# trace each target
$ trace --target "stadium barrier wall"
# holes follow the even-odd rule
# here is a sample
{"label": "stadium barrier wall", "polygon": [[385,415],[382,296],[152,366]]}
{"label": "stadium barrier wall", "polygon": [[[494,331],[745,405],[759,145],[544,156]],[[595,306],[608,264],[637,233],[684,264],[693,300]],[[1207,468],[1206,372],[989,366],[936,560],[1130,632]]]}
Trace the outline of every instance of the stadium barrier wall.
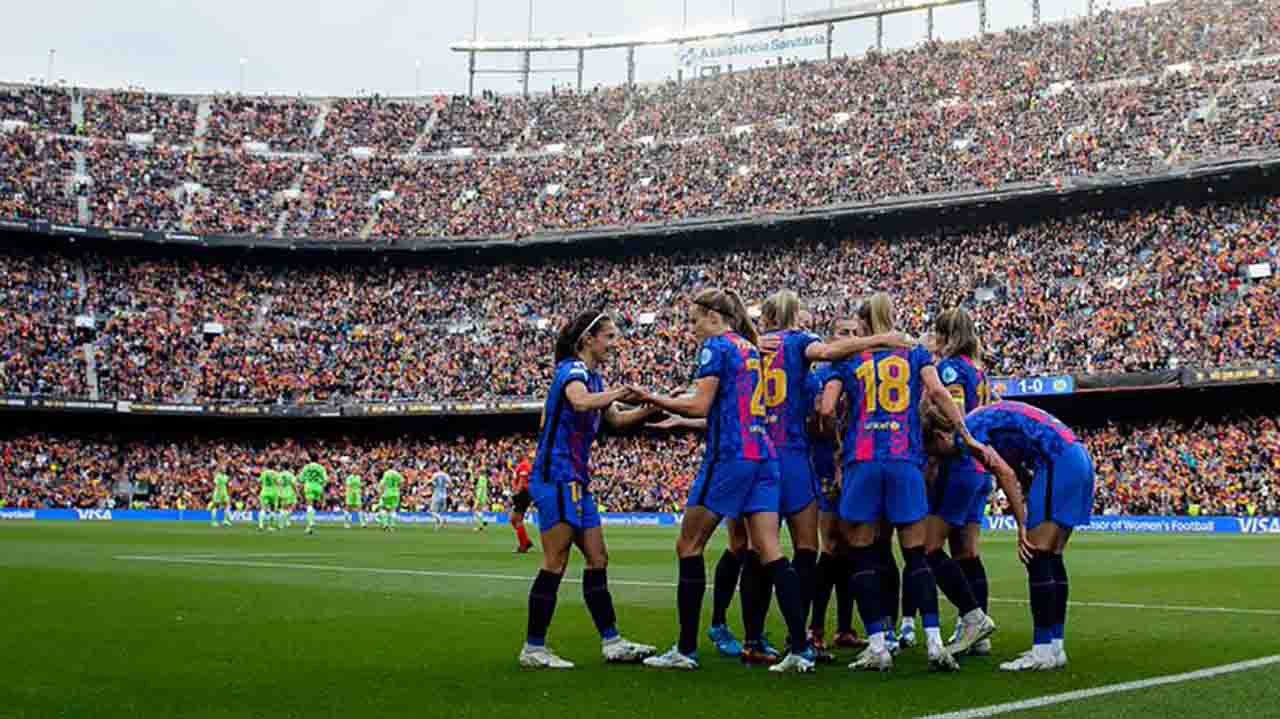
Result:
{"label": "stadium barrier wall", "polygon": [[[1266,516],[1225,516],[1203,517],[1168,516],[1096,516],[1089,525],[1077,527],[1078,531],[1138,534],[1280,534],[1280,517]],[[212,516],[208,510],[129,510],[107,509],[0,509],[0,520],[81,521],[178,521],[209,522]],[[674,513],[606,513],[601,516],[604,526],[631,526],[674,527],[680,524],[683,515]],[[984,517],[983,528],[987,531],[1014,531],[1016,525],[1011,515]],[[400,524],[430,524],[434,522],[433,515],[426,512],[401,512],[397,514]],[[475,520],[473,513],[451,512],[441,514],[449,524],[473,524]],[[317,523],[335,524],[344,522],[345,514],[340,512],[318,512]],[[245,523],[257,521],[257,511],[231,511],[232,521]],[[483,513],[487,521],[502,524],[509,522],[507,513]],[[294,521],[305,521],[305,512],[292,513]],[[367,517],[372,518],[374,512],[365,512]],[[525,521],[531,521],[535,515],[530,515]]]}

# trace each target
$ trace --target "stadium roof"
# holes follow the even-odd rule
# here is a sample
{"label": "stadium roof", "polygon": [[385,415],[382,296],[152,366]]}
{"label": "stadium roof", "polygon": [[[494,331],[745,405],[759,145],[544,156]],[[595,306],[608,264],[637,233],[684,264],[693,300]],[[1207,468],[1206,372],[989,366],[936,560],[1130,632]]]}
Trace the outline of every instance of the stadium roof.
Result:
{"label": "stadium roof", "polygon": [[795,14],[786,17],[776,16],[754,20],[733,20],[701,25],[682,30],[657,29],[643,32],[596,37],[557,37],[523,40],[493,40],[473,39],[451,43],[450,50],[457,52],[535,52],[588,50],[677,44],[723,38],[746,34],[777,31],[826,24],[977,2],[982,0],[874,0],[830,9]]}

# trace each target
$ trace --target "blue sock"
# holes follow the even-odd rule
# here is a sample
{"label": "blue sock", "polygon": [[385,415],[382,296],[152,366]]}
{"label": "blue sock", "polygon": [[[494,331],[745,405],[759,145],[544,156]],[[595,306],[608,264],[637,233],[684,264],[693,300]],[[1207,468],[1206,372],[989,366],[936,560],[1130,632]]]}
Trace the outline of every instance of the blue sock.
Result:
{"label": "blue sock", "polygon": [[584,571],[582,586],[584,601],[603,640],[609,640],[619,635],[616,625],[616,616],[612,599],[607,583],[607,573],[605,569],[588,569]]}
{"label": "blue sock", "polygon": [[1053,576],[1052,560],[1050,553],[1036,551],[1027,565],[1030,598],[1033,620],[1035,644],[1050,644],[1053,637],[1052,627],[1056,624],[1054,619],[1057,589]]}
{"label": "blue sock", "polygon": [[527,643],[533,646],[543,646],[548,628],[554,613],[558,591],[562,576],[542,569],[535,579],[530,591],[528,607]]}
{"label": "blue sock", "polygon": [[680,627],[680,634],[677,651],[686,656],[692,656],[697,650],[699,626],[702,602],[705,594],[706,580],[704,558],[700,555],[679,559],[679,581],[677,589],[677,604]]}
{"label": "blue sock", "polygon": [[904,563],[905,594],[913,599],[912,603],[920,612],[923,618],[924,628],[935,628],[939,626],[938,613],[939,615],[937,588],[935,578],[927,560],[924,548],[920,546],[903,549]]}
{"label": "blue sock", "polygon": [[881,607],[881,583],[879,575],[879,563],[876,551],[873,547],[852,548],[851,559],[853,569],[849,582],[850,589],[856,599],[859,613],[869,635],[884,631],[883,619],[885,615]]}

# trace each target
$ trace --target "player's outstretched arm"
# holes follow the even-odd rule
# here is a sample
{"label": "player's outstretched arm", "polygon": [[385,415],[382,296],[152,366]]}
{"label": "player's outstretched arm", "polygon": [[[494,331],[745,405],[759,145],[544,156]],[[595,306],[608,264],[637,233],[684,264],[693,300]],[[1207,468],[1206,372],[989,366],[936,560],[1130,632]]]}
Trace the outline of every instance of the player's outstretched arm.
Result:
{"label": "player's outstretched arm", "polygon": [[670,413],[689,418],[705,418],[708,414],[719,385],[719,378],[715,376],[706,376],[694,381],[692,394],[678,397],[671,397],[641,392],[640,400]]}
{"label": "player's outstretched arm", "polygon": [[[613,429],[624,429],[645,421],[661,410],[652,404],[647,404],[622,411],[617,404],[612,404],[605,412],[604,419]],[[627,399],[630,400],[640,396],[640,391],[629,388]]]}
{"label": "player's outstretched arm", "polygon": [[863,352],[893,349],[910,349],[916,345],[915,341],[907,335],[899,333],[885,333],[866,337],[850,337],[829,342],[823,341],[810,343],[805,350],[806,359],[813,362],[834,362],[847,359]]}
{"label": "player's outstretched arm", "polygon": [[630,390],[626,387],[595,393],[590,392],[582,381],[573,381],[564,390],[564,394],[576,412],[587,412],[607,410],[617,401],[629,395]]}

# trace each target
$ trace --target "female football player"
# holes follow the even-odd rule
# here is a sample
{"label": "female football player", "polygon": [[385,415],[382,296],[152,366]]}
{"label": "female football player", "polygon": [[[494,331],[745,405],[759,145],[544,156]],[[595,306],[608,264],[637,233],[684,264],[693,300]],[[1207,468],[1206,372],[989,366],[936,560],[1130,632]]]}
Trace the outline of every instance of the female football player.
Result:
{"label": "female football player", "polygon": [[[938,623],[937,587],[925,554],[925,520],[928,509],[924,474],[925,454],[919,407],[924,396],[931,397],[976,448],[982,447],[963,429],[963,416],[940,381],[930,351],[919,345],[910,350],[896,349],[867,353],[835,365],[836,377],[827,383],[822,400],[822,414],[832,417],[841,394],[847,394],[852,415],[843,441],[843,487],[838,511],[851,552],[854,573],[850,580],[866,627],[869,648],[850,668],[889,671],[894,661],[886,645],[879,555],[873,546],[881,520],[887,520],[897,528],[906,568],[905,591],[911,594],[923,614],[930,664],[935,670],[955,671],[958,666],[943,644]],[[894,307],[888,295],[879,292],[862,305],[858,313],[876,334],[894,330]]]}
{"label": "female football player", "polygon": [[779,672],[812,672],[814,656],[805,639],[802,595],[797,574],[783,555],[779,539],[779,485],[776,453],[767,433],[763,371],[756,332],[744,304],[735,293],[710,288],[695,295],[688,313],[692,327],[702,344],[692,396],[672,397],[644,393],[641,399],[675,415],[708,419],[707,444],[703,465],[691,489],[676,548],[679,561],[678,607],[681,633],[677,645],[663,655],[644,660],[650,667],[689,670],[698,668],[697,647],[702,600],[706,586],[703,552],[706,544],[723,518],[745,518],[748,535],[771,577],[789,632],[791,654],[770,669]]}
{"label": "female football player", "polygon": [[[1018,552],[1027,569],[1034,631],[1033,648],[1016,659],[1001,665],[1002,671],[1045,671],[1066,667],[1067,658],[1064,645],[1069,585],[1063,554],[1074,528],[1089,523],[1093,505],[1094,467],[1088,451],[1067,426],[1049,413],[1022,402],[1000,401],[977,408],[965,419],[965,428],[974,438],[991,445],[972,448],[973,455],[993,474],[1007,498],[1018,527]],[[1026,478],[1025,500],[1019,478]],[[1004,460],[1013,459],[1017,470]],[[962,454],[969,450],[957,447]]]}
{"label": "female football player", "polygon": [[604,312],[583,313],[560,331],[555,346],[555,376],[544,407],[543,423],[529,488],[537,508],[543,551],[543,564],[529,592],[527,638],[518,659],[522,667],[568,669],[574,665],[554,654],[544,645],[572,545],[576,545],[587,563],[582,579],[584,601],[602,638],[602,652],[607,662],[633,662],[652,655],[654,647],[626,641],[618,632],[615,611],[607,583],[607,551],[595,499],[589,489],[591,447],[602,419],[613,427],[622,428],[641,422],[655,410],[641,407],[623,411],[615,403],[636,397],[632,388],[606,390],[599,368],[612,352],[619,333],[614,321]]}

